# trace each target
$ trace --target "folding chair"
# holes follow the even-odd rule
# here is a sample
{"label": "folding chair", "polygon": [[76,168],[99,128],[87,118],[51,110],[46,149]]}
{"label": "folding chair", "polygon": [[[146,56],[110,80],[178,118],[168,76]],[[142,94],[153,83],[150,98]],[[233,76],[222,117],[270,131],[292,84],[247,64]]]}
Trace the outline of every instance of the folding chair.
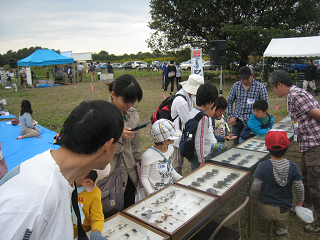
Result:
{"label": "folding chair", "polygon": [[[224,239],[233,240],[240,240],[241,238],[241,232],[240,219],[248,202],[249,202],[249,197],[248,195],[242,205],[240,206],[226,217],[220,224],[212,220],[211,222],[210,222],[191,239],[197,240],[198,239],[221,240],[226,240]],[[238,222],[239,233],[227,227],[233,225]],[[214,229],[214,231],[211,235],[212,229]]]}

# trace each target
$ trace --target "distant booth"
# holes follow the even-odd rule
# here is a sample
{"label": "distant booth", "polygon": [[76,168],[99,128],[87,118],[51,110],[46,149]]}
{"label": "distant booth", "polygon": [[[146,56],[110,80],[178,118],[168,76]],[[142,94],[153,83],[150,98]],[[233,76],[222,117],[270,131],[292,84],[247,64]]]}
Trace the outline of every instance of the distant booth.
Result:
{"label": "distant booth", "polygon": [[308,37],[303,37],[281,38],[273,38],[270,42],[263,55],[263,71],[264,71],[265,62],[265,58],[270,57],[320,57],[320,36],[310,36]]}
{"label": "distant booth", "polygon": [[[90,61],[88,62],[92,61],[92,52],[74,53],[71,51],[64,51],[66,52],[61,52],[61,55],[66,57],[73,58],[76,63],[77,67],[81,62],[83,64],[84,68],[84,70],[86,70],[88,66],[87,62]],[[74,75],[77,77],[77,74]]]}
{"label": "distant booth", "polygon": [[[25,67],[27,84],[30,86],[32,85],[32,71],[30,67],[35,66],[58,65],[56,69],[55,70],[55,81],[63,82],[63,73],[62,75],[63,70],[62,68],[64,65],[72,63],[72,68],[71,67],[69,68],[70,72],[68,73],[68,77],[72,79],[74,66],[74,59],[63,56],[60,54],[56,52],[51,49],[37,49],[36,51],[27,57],[17,62],[18,68],[18,74],[20,71],[20,67]],[[75,79],[74,77],[74,81],[75,83]]]}

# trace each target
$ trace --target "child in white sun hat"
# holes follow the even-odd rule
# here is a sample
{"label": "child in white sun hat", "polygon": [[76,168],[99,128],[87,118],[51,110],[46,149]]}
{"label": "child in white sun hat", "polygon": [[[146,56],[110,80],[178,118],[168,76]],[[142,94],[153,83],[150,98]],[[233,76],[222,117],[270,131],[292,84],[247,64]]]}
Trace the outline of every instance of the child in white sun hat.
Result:
{"label": "child in white sun hat", "polygon": [[174,140],[179,138],[181,134],[177,131],[173,123],[166,119],[160,119],[154,123],[150,131],[150,134],[154,141],[154,145],[151,147],[143,154],[141,162],[141,181],[146,191],[147,195],[149,195],[159,190],[168,185],[181,178],[182,176],[175,171],[171,164],[172,156],[173,152],[173,148],[172,144]]}

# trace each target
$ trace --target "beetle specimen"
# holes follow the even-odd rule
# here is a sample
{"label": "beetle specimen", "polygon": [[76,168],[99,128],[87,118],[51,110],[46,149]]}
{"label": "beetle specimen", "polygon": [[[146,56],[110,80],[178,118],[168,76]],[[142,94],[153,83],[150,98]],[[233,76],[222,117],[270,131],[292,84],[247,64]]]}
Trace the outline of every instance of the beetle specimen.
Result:
{"label": "beetle specimen", "polygon": [[199,177],[198,176],[197,181],[202,182],[206,181],[205,180],[203,177]]}
{"label": "beetle specimen", "polygon": [[124,236],[129,237],[131,236],[127,233],[125,233]]}
{"label": "beetle specimen", "polygon": [[213,194],[217,194],[220,192],[212,188],[209,188],[205,191]]}
{"label": "beetle specimen", "polygon": [[134,227],[132,230],[134,233],[137,233],[137,231]]}
{"label": "beetle specimen", "polygon": [[213,169],[210,171],[214,174],[218,174],[219,172],[220,171],[216,169]]}
{"label": "beetle specimen", "polygon": [[226,186],[226,182],[224,181],[220,181],[222,180],[218,181],[218,182],[213,184],[213,187],[221,188]]}
{"label": "beetle specimen", "polygon": [[200,186],[200,183],[196,181],[193,181],[191,184],[194,186]]}
{"label": "beetle specimen", "polygon": [[240,175],[236,173],[230,173],[230,174],[226,176],[229,178],[230,178],[234,179],[238,177]]}
{"label": "beetle specimen", "polygon": [[163,221],[161,220],[156,219],[154,222],[157,223],[163,223]]}

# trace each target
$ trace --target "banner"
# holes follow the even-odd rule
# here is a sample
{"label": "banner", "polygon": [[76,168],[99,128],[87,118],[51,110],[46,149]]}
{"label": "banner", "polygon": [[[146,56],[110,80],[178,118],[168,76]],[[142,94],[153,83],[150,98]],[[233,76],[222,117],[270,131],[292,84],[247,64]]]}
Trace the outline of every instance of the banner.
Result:
{"label": "banner", "polygon": [[202,57],[202,49],[196,48],[191,48],[191,74],[197,74],[203,76]]}

